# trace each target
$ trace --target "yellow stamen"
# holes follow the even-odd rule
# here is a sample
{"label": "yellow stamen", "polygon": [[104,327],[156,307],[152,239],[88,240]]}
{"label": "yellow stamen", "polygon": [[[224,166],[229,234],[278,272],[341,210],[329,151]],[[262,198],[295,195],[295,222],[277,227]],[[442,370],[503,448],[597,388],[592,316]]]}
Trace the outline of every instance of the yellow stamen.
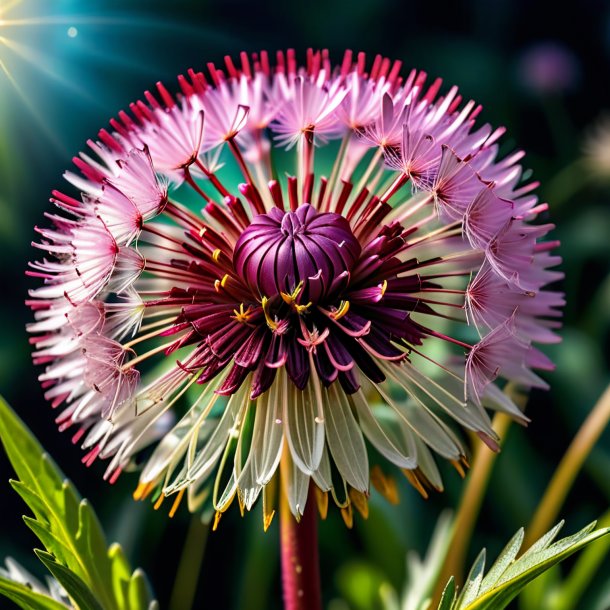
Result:
{"label": "yellow stamen", "polygon": [[186,488],[182,488],[178,493],[176,498],[169,513],[169,518],[173,518],[178,509],[183,497],[186,490]]}
{"label": "yellow stamen", "polygon": [[276,511],[275,510],[277,491],[277,476],[274,476],[263,489],[263,523],[264,531],[266,532],[270,526],[274,517]]}
{"label": "yellow stamen", "polygon": [[264,513],[263,517],[264,521],[263,522],[264,532],[268,532],[267,531],[271,524],[274,516],[275,514],[275,510],[273,510],[269,513]]}
{"label": "yellow stamen", "polygon": [[222,512],[218,511],[217,510],[214,517],[214,521],[212,527],[212,531],[216,531],[220,520],[222,516]]}
{"label": "yellow stamen", "polygon": [[386,476],[378,465],[375,465],[371,470],[370,475],[372,484],[378,492],[388,500],[392,504],[399,504],[399,497],[396,482],[394,478]]}
{"label": "yellow stamen", "polygon": [[305,283],[301,280],[294,290],[290,293],[280,292],[280,295],[284,302],[291,306],[299,315],[305,314],[311,306],[312,302],[307,303],[306,305],[301,305],[296,302],[299,296],[302,291]]}
{"label": "yellow stamen", "polygon": [[353,511],[350,503],[347,507],[341,508],[341,515],[347,528],[350,529],[353,527]]}
{"label": "yellow stamen", "polygon": [[294,304],[295,309],[299,315],[304,315],[308,310],[310,306],[311,308],[312,303],[311,301],[306,304],[307,305]]}
{"label": "yellow stamen", "polygon": [[456,470],[459,474],[462,479],[464,479],[466,474],[462,464],[459,460],[451,460],[451,463]]}
{"label": "yellow stamen", "polygon": [[388,284],[387,280],[384,280],[380,287],[381,289],[381,297],[383,298],[387,289]]}
{"label": "yellow stamen", "polygon": [[251,306],[248,306],[246,310],[244,310],[244,303],[240,303],[239,311],[234,309],[234,316],[231,316],[238,322],[244,323],[248,322],[251,316]]}
{"label": "yellow stamen", "polygon": [[329,500],[328,496],[328,492],[324,492],[315,485],[315,496],[319,513],[322,520],[325,520],[327,516]]}
{"label": "yellow stamen", "polygon": [[288,305],[292,305],[295,302],[302,290],[305,283],[301,280],[293,291],[292,293],[279,292],[282,298]]}
{"label": "yellow stamen", "polygon": [[266,322],[269,328],[274,331],[278,328],[278,324],[271,316],[268,309],[269,299],[263,295],[261,302],[262,308],[265,316]]}
{"label": "yellow stamen", "polygon": [[212,257],[215,262],[218,262],[218,260],[221,254],[221,250],[222,249],[218,248],[214,250],[212,254]]}
{"label": "yellow stamen", "polygon": [[154,482],[142,483],[141,481],[138,485],[133,495],[134,500],[142,500],[146,498],[150,493],[154,487]]}
{"label": "yellow stamen", "polygon": [[351,488],[349,492],[350,499],[355,507],[363,518],[367,519],[369,514],[369,509],[367,496],[363,493],[353,488]]}
{"label": "yellow stamen", "polygon": [[403,472],[411,485],[417,490],[424,499],[428,499],[429,496],[427,491],[426,491],[417,475],[417,471],[407,469],[403,469]]}
{"label": "yellow stamen", "polygon": [[350,302],[347,300],[342,300],[337,310],[331,313],[331,317],[335,320],[339,319],[346,315],[349,310],[350,306]]}
{"label": "yellow stamen", "polygon": [[162,493],[161,493],[159,497],[156,501],[153,507],[154,507],[154,510],[158,510],[161,506],[166,496]]}
{"label": "yellow stamen", "polygon": [[219,292],[221,291],[221,288],[225,288],[230,276],[226,273],[221,280],[216,279],[214,282],[214,286],[216,291]]}

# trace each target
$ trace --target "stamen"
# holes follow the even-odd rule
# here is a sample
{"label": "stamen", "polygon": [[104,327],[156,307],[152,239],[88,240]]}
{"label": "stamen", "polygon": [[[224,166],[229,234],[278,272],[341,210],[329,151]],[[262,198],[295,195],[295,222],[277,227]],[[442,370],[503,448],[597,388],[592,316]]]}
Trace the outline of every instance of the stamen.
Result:
{"label": "stamen", "polygon": [[363,493],[354,488],[350,488],[349,492],[349,496],[352,503],[364,519],[367,519],[369,514],[369,509],[367,496]]}
{"label": "stamen", "polygon": [[267,297],[263,296],[261,300],[261,303],[266,322],[268,327],[273,331],[277,330],[279,325],[277,319],[273,319],[270,314],[268,309],[269,307],[269,300]]}
{"label": "stamen", "polygon": [[296,302],[300,295],[303,289],[304,285],[304,281],[301,280],[293,292],[289,294],[284,292],[280,292],[281,298],[295,311],[300,315],[303,315],[308,312],[309,308],[313,305],[311,301],[304,305],[300,304]]}
{"label": "stamen", "polygon": [[327,518],[328,509],[329,501],[329,493],[321,490],[315,485],[315,496],[319,514],[321,519],[324,520]]}
{"label": "stamen", "polygon": [[176,513],[184,495],[186,489],[184,486],[178,493],[176,498],[170,510],[169,515],[170,518],[173,518]]}
{"label": "stamen", "polygon": [[349,300],[342,300],[339,306],[336,310],[331,313],[331,318],[334,320],[339,320],[348,313],[350,306]]}
{"label": "stamen", "polygon": [[137,501],[145,498],[149,495],[152,490],[154,486],[154,482],[146,482],[148,483],[139,482],[136,489],[133,493],[133,499]]}
{"label": "stamen", "polygon": [[159,510],[162,504],[165,499],[165,494],[161,493],[160,494],[153,507],[155,511],[156,510]]}
{"label": "stamen", "polygon": [[240,303],[239,311],[237,310],[233,310],[235,315],[230,317],[241,323],[245,323],[249,321],[251,314],[252,307],[249,305],[245,311],[244,308],[244,303]]}

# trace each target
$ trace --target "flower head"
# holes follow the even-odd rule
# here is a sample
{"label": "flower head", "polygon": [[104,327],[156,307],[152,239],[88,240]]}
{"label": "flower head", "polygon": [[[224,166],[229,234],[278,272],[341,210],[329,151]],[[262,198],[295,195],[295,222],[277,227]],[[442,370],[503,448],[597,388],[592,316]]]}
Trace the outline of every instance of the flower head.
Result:
{"label": "flower head", "polygon": [[152,495],[157,505],[175,493],[172,514],[186,492],[191,510],[213,508],[219,517],[235,499],[248,511],[262,494],[266,527],[274,514],[276,479],[298,519],[314,485],[322,513],[331,495],[349,524],[353,506],[365,513],[370,481],[393,500],[396,494],[381,457],[402,469],[418,489],[443,487],[431,450],[461,467],[467,451],[449,423],[453,420],[497,446],[485,407],[524,417],[494,383],[498,377],[530,386],[545,385],[531,369],[553,367],[533,343],[555,342],[562,295],[543,288],[562,274],[548,270],[560,262],[551,252],[557,243],[540,241],[553,226],[533,222],[548,206],[537,203],[533,184],[522,182],[521,152],[498,160],[499,129],[474,124],[481,107],[462,101],[455,87],[440,96],[441,81],[426,85],[426,74],[414,70],[403,79],[399,64],[379,57],[369,66],[364,55],[347,52],[341,64],[333,68],[326,52],[309,52],[302,68],[291,51],[279,53],[274,66],[266,53],[241,56],[239,66],[227,58],[224,70],[209,66],[209,76],[193,71],[179,78],[181,93],[175,97],[163,86],[123,113],[89,145],[96,158],[82,154],[66,178],[81,191],[81,197],[55,192],[52,201],[58,208],[36,246],[49,254],[32,264],[30,274],[43,280],[28,300],[36,319],[29,327],[47,398],[61,410],[57,420],[88,452],[83,460],[109,459],[106,475],[111,481],[138,463],[141,450],[152,447],[142,468],[136,498]]}

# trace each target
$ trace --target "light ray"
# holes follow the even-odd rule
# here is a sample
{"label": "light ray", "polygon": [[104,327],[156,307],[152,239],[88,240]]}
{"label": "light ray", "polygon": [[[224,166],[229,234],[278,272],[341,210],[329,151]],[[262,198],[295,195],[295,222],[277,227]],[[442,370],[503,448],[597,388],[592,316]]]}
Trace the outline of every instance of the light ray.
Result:
{"label": "light ray", "polygon": [[19,96],[24,105],[29,111],[37,123],[40,129],[49,139],[59,152],[67,156],[68,152],[55,133],[51,130],[50,130],[44,117],[40,115],[39,111],[31,102],[2,59],[0,59],[0,68],[7,78]]}
{"label": "light ray", "polygon": [[16,55],[45,75],[93,104],[100,105],[100,101],[83,89],[45,65],[45,58],[33,49],[14,40],[0,36],[0,44],[3,44]]}
{"label": "light ray", "polygon": [[[5,4],[5,6],[1,8],[0,9],[0,18],[3,15],[7,13],[19,4],[20,4],[22,0],[9,0],[9,2]],[[0,20],[0,25],[4,25],[6,23],[4,20]]]}

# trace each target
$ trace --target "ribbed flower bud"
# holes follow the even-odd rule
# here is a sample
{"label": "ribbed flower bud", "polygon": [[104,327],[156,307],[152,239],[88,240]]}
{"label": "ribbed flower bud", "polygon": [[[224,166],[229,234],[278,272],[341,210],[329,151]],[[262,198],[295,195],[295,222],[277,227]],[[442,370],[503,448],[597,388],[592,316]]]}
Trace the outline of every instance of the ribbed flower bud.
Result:
{"label": "ribbed flower bud", "polygon": [[341,214],[318,212],[309,204],[303,204],[295,212],[286,212],[274,207],[269,213],[256,216],[237,241],[234,252],[233,261],[235,270],[255,294],[272,297],[282,292],[291,294],[303,281],[302,299],[316,303],[328,297],[334,279],[343,272],[349,271],[358,259],[361,249],[360,244],[351,231],[348,221]]}

